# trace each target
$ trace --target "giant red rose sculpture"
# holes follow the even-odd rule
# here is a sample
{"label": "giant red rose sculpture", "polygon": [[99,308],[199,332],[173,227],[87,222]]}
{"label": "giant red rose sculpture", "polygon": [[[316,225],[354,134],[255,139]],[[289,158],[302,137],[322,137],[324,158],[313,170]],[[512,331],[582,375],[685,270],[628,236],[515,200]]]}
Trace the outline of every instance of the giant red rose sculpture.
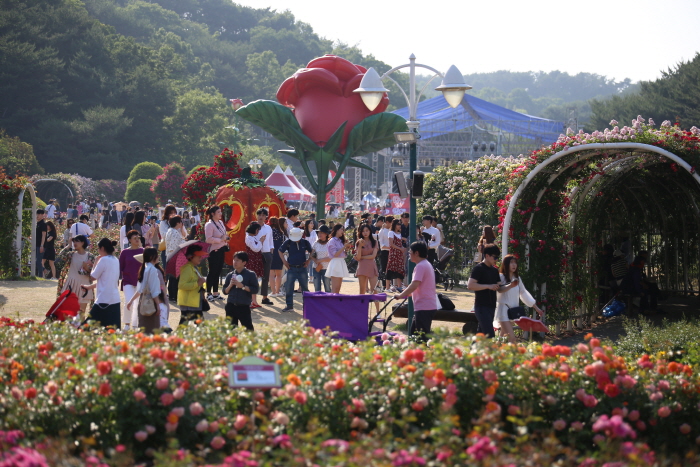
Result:
{"label": "giant red rose sculpture", "polygon": [[[339,180],[347,166],[361,167],[372,171],[370,167],[353,159],[384,148],[394,144],[394,132],[407,131],[406,121],[398,115],[384,112],[389,102],[386,94],[377,108],[371,112],[365,107],[360,96],[352,91],[358,88],[367,69],[336,56],[327,55],[310,61],[306,68],[300,69],[280,86],[277,96],[280,103],[264,100],[255,101],[239,109],[236,113],[266,131],[279,140],[295,148],[281,151],[299,160],[308,179],[317,195],[317,215],[323,217],[325,195]],[[314,178],[308,163],[315,162],[318,178]],[[328,169],[336,172],[335,178],[328,183]]]}
{"label": "giant red rose sculpture", "polygon": [[281,84],[276,96],[280,103],[293,109],[294,114],[304,134],[319,146],[324,146],[336,130],[346,121],[346,125],[338,152],[344,153],[350,131],[366,117],[385,111],[389,104],[387,93],[374,111],[370,112],[362,101],[360,94],[352,92],[358,88],[366,70],[363,66],[353,64],[343,58],[331,55],[327,55],[313,60]]}

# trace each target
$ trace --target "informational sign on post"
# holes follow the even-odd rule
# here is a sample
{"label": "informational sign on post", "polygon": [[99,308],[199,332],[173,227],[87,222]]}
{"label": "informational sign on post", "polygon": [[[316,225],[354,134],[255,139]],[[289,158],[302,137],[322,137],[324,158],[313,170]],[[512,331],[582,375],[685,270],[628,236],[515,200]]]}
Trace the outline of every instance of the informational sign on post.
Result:
{"label": "informational sign on post", "polygon": [[235,388],[268,389],[281,387],[281,381],[279,367],[276,363],[271,363],[257,357],[248,356],[241,359],[238,363],[228,363],[229,381],[229,386]]}

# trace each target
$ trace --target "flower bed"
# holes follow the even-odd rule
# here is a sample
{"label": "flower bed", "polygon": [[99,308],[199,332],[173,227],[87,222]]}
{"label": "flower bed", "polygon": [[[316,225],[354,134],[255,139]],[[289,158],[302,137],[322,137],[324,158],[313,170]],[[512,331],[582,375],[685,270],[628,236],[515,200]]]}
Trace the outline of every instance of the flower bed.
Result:
{"label": "flower bed", "polygon": [[[603,459],[627,459],[639,466],[654,458],[693,452],[700,439],[699,379],[690,366],[646,356],[625,360],[595,338],[575,348],[532,344],[528,348],[475,338],[473,341],[445,335],[437,337],[428,349],[398,338],[394,343],[386,335],[381,346],[369,342],[351,345],[299,324],[291,325],[284,332],[233,332],[221,320],[188,327],[171,336],[77,331],[66,325],[20,324],[4,318],[0,325],[0,430],[21,430],[30,446],[47,437],[76,443],[79,453],[92,450],[116,456],[133,455],[138,461],[155,455],[174,443],[191,454],[170,452],[184,463],[178,464],[166,454],[159,456],[165,465],[186,465],[186,462],[225,462],[225,465],[457,465],[481,460],[485,465],[520,463],[539,452],[542,465],[553,463],[555,456],[583,460],[589,454]],[[226,365],[250,354],[280,364],[284,387],[268,391],[230,390]]]}

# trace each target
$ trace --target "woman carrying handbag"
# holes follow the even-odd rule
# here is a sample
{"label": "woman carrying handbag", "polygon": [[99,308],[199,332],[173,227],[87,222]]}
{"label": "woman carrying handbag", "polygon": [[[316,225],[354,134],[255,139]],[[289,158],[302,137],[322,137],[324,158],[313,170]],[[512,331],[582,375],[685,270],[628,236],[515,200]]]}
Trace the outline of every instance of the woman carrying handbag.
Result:
{"label": "woman carrying handbag", "polygon": [[500,327],[500,337],[508,336],[510,343],[516,343],[516,339],[511,321],[525,315],[523,307],[519,306],[521,300],[528,306],[534,308],[540,316],[544,313],[536,304],[535,300],[522,283],[518,270],[518,265],[517,258],[513,255],[507,255],[503,259],[500,269],[500,286],[498,290],[496,311],[494,321],[494,327]]}
{"label": "woman carrying handbag", "polygon": [[143,254],[137,255],[133,258],[142,263],[138,275],[138,284],[134,295],[127,305],[128,309],[137,310],[140,327],[145,329],[146,333],[151,334],[156,328],[163,328],[169,331],[168,318],[169,313],[168,304],[167,289],[164,278],[164,272],[159,263],[159,254],[156,248],[146,248]]}

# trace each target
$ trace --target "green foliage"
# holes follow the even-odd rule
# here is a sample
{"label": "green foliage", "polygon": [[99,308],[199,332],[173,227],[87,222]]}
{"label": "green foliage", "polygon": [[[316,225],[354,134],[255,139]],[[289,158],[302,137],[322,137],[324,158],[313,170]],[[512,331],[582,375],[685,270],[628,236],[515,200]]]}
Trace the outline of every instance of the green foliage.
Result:
{"label": "green foliage", "polygon": [[[22,274],[32,275],[29,270],[19,271],[17,261],[17,250],[15,244],[16,229],[18,224],[17,207],[20,193],[29,182],[28,178],[8,176],[0,166],[0,279],[16,278]],[[34,240],[31,225],[32,199],[30,194],[25,191],[23,199],[23,212],[22,237],[31,239],[23,242],[22,259],[26,266],[30,251],[30,242]]]}
{"label": "green foliage", "polygon": [[615,344],[616,351],[628,358],[637,358],[644,354],[657,355],[669,360],[695,366],[700,364],[700,322],[696,319],[685,318],[679,321],[664,320],[660,326],[643,317],[637,319],[623,319],[623,326],[625,333]]}
{"label": "green foliage", "polygon": [[280,141],[288,144],[298,150],[315,151],[319,148],[314,142],[303,133],[299,124],[291,109],[274,101],[266,100],[260,100],[252,102],[237,110],[237,114],[271,134],[275,138]]}
{"label": "green foliage", "polygon": [[127,180],[127,188],[135,181],[143,179],[154,180],[163,173],[163,168],[159,165],[153,162],[142,162],[134,166],[132,169]]}
{"label": "green foliage", "polygon": [[154,195],[150,188],[154,181],[149,179],[140,179],[135,181],[134,181],[127,186],[125,197],[127,202],[136,201],[140,202],[141,204],[148,203],[153,206],[157,203]]}
{"label": "green foliage", "polygon": [[297,71],[298,66],[288,60],[283,66],[278,62],[276,54],[269,49],[264,52],[251,54],[246,59],[247,76],[252,86],[252,90],[256,95],[266,99],[274,99],[278,88],[283,81]]}
{"label": "green foliage", "polygon": [[223,128],[229,124],[230,111],[223,96],[251,101],[260,98],[271,98],[282,81],[307,62],[332,50],[332,42],[318,37],[308,24],[297,21],[291,13],[244,7],[225,0],[158,1],[122,0],[54,0],[29,6],[25,0],[7,0],[0,11],[2,65],[0,72],[0,126],[34,147],[37,160],[47,171],[77,173],[94,178],[126,179],[131,167],[144,159],[164,164],[175,156],[188,168],[203,162],[211,152],[220,152]]}
{"label": "green foliage", "polygon": [[491,225],[496,231],[499,220],[499,208],[498,201],[507,193],[510,186],[509,176],[521,161],[520,159],[488,156],[447,167],[438,167],[426,179],[423,198],[418,201],[419,218],[425,215],[438,216],[438,222],[443,224],[446,246],[455,249],[456,258],[450,262],[454,266],[470,262],[476,252],[477,244],[484,226]]}
{"label": "green foliage", "polygon": [[270,175],[277,165],[283,166],[284,162],[281,156],[271,148],[267,146],[258,146],[251,144],[244,144],[240,146],[240,152],[244,155],[242,163],[244,167],[247,166],[247,160],[258,159],[262,160],[262,165],[259,170],[263,175],[263,179]]}
{"label": "green foliage", "polygon": [[612,119],[628,124],[640,114],[658,121],[668,120],[687,127],[700,125],[700,54],[696,54],[692,60],[680,63],[674,68],[662,73],[662,77],[654,81],[642,82],[639,91],[621,96],[614,96],[606,100],[598,99],[591,102],[593,115],[588,126],[592,128],[605,128]]}
{"label": "green foliage", "polygon": [[8,175],[15,176],[19,174],[31,175],[36,174],[43,174],[44,170],[39,164],[33,152],[33,148],[30,144],[22,142],[18,137],[10,137],[4,130],[0,129],[0,167],[3,167]]}
{"label": "green foliage", "polygon": [[349,136],[346,150],[346,154],[350,157],[360,157],[387,147],[391,145],[394,141],[394,132],[408,132],[405,119],[394,114],[383,112],[366,118],[357,124],[351,131]]}
{"label": "green foliage", "polygon": [[[182,165],[186,167],[192,167],[207,161],[212,153],[216,153],[221,147],[220,141],[225,137],[228,107],[224,98],[218,93],[212,93],[199,90],[190,90],[178,97],[174,114],[164,119],[165,126],[171,130],[175,136],[172,142],[174,154]],[[181,131],[186,127],[187,131]]]}

